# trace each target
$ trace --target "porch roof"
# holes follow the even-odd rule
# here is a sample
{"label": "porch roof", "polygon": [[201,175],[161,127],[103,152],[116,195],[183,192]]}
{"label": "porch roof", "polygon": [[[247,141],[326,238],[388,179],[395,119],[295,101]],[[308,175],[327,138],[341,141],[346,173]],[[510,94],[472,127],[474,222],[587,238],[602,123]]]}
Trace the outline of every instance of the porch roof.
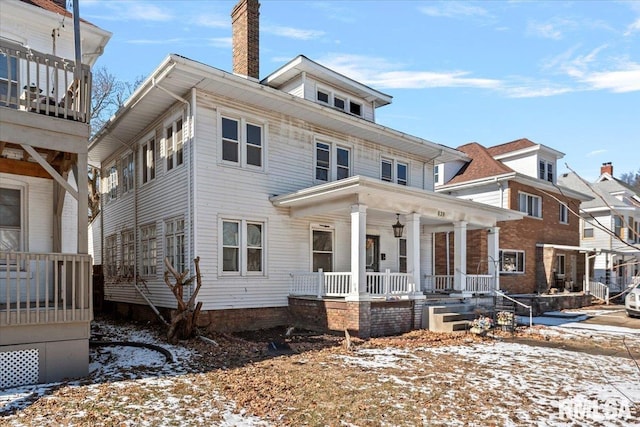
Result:
{"label": "porch roof", "polygon": [[605,253],[617,255],[633,255],[640,252],[640,250],[635,250],[631,247],[618,249],[611,249],[592,247],[566,245],[539,243],[535,246],[542,248],[551,248],[560,250],[575,251],[583,253],[594,252],[597,254],[601,253]]}
{"label": "porch roof", "polygon": [[274,196],[270,199],[276,207],[290,208],[290,216],[299,217],[349,211],[351,205],[364,204],[374,212],[407,214],[416,213],[421,215],[421,223],[439,227],[449,228],[453,222],[466,221],[471,228],[494,227],[498,221],[523,219],[524,214],[511,210],[496,207],[422,189],[394,184],[363,176],[354,176],[349,178],[302,189],[292,193]]}

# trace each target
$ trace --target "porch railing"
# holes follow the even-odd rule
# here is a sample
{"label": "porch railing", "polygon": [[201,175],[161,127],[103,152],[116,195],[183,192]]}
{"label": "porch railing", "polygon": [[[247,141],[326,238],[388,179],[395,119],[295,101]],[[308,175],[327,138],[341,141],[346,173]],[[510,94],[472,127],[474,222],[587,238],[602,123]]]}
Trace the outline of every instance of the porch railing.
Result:
{"label": "porch railing", "polygon": [[88,123],[90,115],[91,79],[90,68],[86,65],[82,65],[78,80],[74,79],[75,61],[39,52],[17,43],[6,40],[0,39],[0,69],[7,71],[0,80],[0,106]]}
{"label": "porch railing", "polygon": [[494,290],[495,286],[495,278],[491,275],[466,275],[466,290],[475,293],[490,293]]}
{"label": "porch railing", "polygon": [[453,275],[425,275],[422,290],[426,292],[443,292],[448,291],[453,289],[454,277]]}
{"label": "porch railing", "polygon": [[[346,297],[352,292],[352,274],[349,272],[327,272],[319,271],[317,272],[300,272],[291,274],[292,280],[289,295],[303,296],[330,297]],[[404,273],[392,273],[388,270],[382,273],[367,272],[366,275],[368,293],[375,297],[394,297],[407,295],[415,291],[415,286],[411,279],[411,275]]]}
{"label": "porch railing", "polygon": [[608,286],[598,281],[590,280],[588,284],[588,288],[587,292],[592,295],[601,300],[605,302],[605,304],[609,304],[609,294],[610,290]]}
{"label": "porch railing", "polygon": [[88,320],[92,320],[92,260],[90,255],[49,253],[0,252],[0,326],[31,324],[61,323]]}

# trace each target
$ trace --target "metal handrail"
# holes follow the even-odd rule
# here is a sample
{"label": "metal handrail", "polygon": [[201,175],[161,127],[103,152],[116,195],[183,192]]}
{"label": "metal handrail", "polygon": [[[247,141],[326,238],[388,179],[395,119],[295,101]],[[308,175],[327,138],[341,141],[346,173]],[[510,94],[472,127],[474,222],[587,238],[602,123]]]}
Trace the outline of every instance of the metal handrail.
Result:
{"label": "metal handrail", "polygon": [[529,326],[531,329],[532,325],[532,307],[521,302],[515,299],[508,296],[502,292],[498,290],[494,290],[494,293],[498,296],[500,296],[509,300],[529,310]]}

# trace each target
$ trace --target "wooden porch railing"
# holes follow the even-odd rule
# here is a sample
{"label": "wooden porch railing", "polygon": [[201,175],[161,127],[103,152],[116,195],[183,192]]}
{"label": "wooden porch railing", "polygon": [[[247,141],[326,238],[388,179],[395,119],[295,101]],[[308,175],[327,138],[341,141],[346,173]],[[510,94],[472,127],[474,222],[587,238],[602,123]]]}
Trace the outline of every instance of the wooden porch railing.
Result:
{"label": "wooden porch railing", "polygon": [[491,275],[466,275],[466,290],[475,293],[491,293],[495,288],[495,278]]}
{"label": "wooden porch railing", "polygon": [[74,80],[75,61],[39,52],[22,45],[0,38],[0,69],[7,70],[7,75],[0,78],[0,106],[88,123],[90,118],[91,82],[90,68],[86,65],[82,65],[79,80]]}
{"label": "wooden porch railing", "polygon": [[92,320],[92,260],[90,255],[49,253],[0,252],[0,326],[31,324],[45,324]]}
{"label": "wooden porch railing", "polygon": [[[347,297],[351,292],[352,280],[352,276],[350,272],[327,272],[320,271],[316,272],[300,272],[291,274],[292,280],[289,295],[304,296],[315,296],[319,298],[326,297]],[[404,273],[392,273],[388,270],[382,273],[366,272],[368,293],[375,297],[389,297],[404,296],[414,292],[416,286],[412,283],[411,275]]]}
{"label": "wooden porch railing", "polygon": [[588,287],[586,292],[605,302],[605,304],[609,304],[609,293],[610,291],[609,286],[598,281],[590,280],[588,283]]}
{"label": "wooden porch railing", "polygon": [[422,286],[422,290],[426,292],[443,292],[453,290],[454,276],[452,275],[424,275],[424,281]]}

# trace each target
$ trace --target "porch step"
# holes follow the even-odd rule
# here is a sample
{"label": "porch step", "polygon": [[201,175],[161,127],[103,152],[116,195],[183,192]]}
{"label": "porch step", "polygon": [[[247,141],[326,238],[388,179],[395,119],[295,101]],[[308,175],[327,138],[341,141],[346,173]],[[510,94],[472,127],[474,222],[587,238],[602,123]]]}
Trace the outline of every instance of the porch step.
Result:
{"label": "porch step", "polygon": [[467,330],[470,321],[476,318],[477,314],[475,311],[478,307],[472,304],[449,304],[438,306],[426,306],[423,317],[426,321],[424,327],[430,331],[443,332],[447,332]]}
{"label": "porch step", "polygon": [[474,313],[467,312],[463,313],[440,313],[443,322],[454,322],[462,320],[466,321],[470,321],[476,318],[478,316]]}

